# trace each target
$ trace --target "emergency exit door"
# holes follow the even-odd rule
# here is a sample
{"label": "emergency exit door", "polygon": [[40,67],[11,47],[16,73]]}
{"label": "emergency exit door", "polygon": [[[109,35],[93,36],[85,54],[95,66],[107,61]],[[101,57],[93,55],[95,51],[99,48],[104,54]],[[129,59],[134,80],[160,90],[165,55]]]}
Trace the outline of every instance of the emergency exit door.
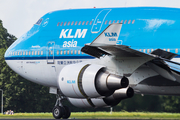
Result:
{"label": "emergency exit door", "polygon": [[55,42],[48,42],[47,49],[47,54],[46,52],[47,60],[47,64],[54,64],[54,50]]}
{"label": "emergency exit door", "polygon": [[111,10],[112,9],[105,9],[101,11],[100,11],[96,17],[93,24],[91,31],[91,33],[98,33],[100,31],[104,21],[106,17]]}

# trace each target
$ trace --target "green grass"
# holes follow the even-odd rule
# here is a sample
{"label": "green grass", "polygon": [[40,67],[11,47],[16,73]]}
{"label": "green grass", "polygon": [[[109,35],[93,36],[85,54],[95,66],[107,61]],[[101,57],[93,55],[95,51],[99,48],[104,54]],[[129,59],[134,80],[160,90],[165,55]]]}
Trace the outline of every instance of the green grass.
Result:
{"label": "green grass", "polygon": [[[143,112],[112,112],[112,114],[109,113],[111,112],[72,112],[70,118],[83,119],[121,119],[119,118],[124,119],[180,119],[180,114],[178,113],[161,113]],[[0,114],[0,119],[21,118],[34,118],[41,119],[39,118],[46,119],[53,119],[52,113],[16,113],[13,115],[4,115]]]}

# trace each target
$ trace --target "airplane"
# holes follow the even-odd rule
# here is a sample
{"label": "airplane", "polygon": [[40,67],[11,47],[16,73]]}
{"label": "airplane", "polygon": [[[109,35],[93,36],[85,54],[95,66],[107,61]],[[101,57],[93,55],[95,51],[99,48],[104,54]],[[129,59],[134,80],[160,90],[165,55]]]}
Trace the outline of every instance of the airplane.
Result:
{"label": "airplane", "polygon": [[91,107],[95,108],[100,107],[108,107],[117,105],[122,99],[131,98],[135,94],[168,95],[180,95],[180,37],[180,9],[176,8],[152,7],[127,7],[125,8],[109,8],[75,9],[60,10],[47,13],[38,20],[29,31],[16,40],[6,51],[4,57],[10,68],[23,77],[35,83],[49,87],[49,93],[58,95],[55,106],[52,111],[54,118],[58,119],[63,118],[69,118],[71,113],[69,107],[62,105],[62,100],[67,100],[73,105],[79,107]]}

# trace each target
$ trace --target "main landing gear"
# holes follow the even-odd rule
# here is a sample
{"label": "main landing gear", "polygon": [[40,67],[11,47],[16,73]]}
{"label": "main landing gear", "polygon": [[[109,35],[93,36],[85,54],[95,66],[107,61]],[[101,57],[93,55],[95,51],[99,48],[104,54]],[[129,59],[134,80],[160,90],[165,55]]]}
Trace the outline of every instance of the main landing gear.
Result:
{"label": "main landing gear", "polygon": [[64,98],[63,96],[59,96],[58,94],[57,98],[58,97],[54,108],[53,108],[52,112],[55,119],[60,119],[61,118],[66,119],[70,117],[71,113],[70,109],[68,108],[70,107],[64,106],[63,106],[61,102]]}

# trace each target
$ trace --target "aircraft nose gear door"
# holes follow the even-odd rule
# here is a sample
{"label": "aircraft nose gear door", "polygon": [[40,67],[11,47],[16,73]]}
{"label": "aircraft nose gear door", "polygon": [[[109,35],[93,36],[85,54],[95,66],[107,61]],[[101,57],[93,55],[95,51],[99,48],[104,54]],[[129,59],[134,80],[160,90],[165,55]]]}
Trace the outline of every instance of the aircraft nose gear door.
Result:
{"label": "aircraft nose gear door", "polygon": [[46,55],[47,57],[47,64],[54,64],[54,50],[55,42],[48,42],[47,51]]}
{"label": "aircraft nose gear door", "polygon": [[101,11],[100,11],[98,15],[96,17],[93,24],[91,31],[93,33],[98,33],[100,31],[105,18],[106,18],[107,14],[112,10],[110,9],[105,9]]}

